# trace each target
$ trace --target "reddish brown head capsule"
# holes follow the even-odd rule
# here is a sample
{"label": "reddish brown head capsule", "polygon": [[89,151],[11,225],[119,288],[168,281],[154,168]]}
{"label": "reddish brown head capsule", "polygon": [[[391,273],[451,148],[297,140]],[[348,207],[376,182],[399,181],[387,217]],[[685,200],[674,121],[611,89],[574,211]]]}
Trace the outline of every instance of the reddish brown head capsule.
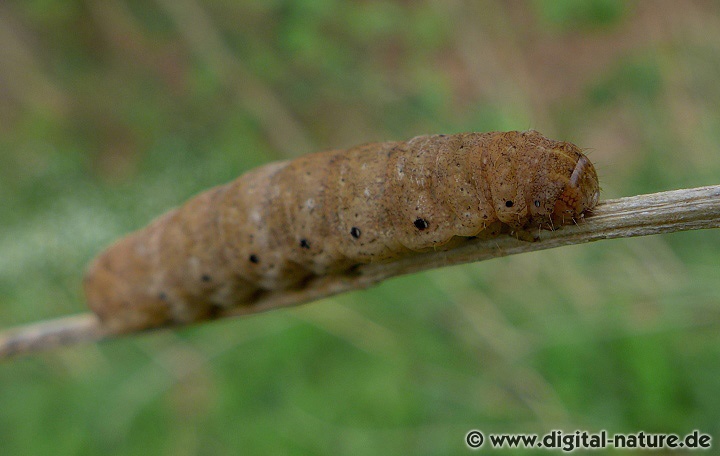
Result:
{"label": "reddish brown head capsule", "polygon": [[583,217],[586,212],[592,210],[599,200],[599,184],[597,175],[593,165],[585,155],[581,154],[580,155],[569,179],[565,179],[565,184],[556,202],[552,215],[552,220],[554,224],[568,224],[576,222],[578,219]]}
{"label": "reddish brown head capsule", "polygon": [[547,139],[535,131],[497,133],[482,152],[481,172],[476,171],[486,183],[485,194],[490,196],[496,218],[516,233],[521,231],[537,233],[537,228],[548,229],[576,222],[597,204],[599,193],[598,177],[592,164],[575,144]]}

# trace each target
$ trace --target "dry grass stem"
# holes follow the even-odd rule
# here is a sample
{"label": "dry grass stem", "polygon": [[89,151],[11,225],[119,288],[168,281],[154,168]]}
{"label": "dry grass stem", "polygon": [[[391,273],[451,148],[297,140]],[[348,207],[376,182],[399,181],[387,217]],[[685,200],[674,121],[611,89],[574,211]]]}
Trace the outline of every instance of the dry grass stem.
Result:
{"label": "dry grass stem", "polygon": [[[525,242],[507,236],[486,240],[475,239],[455,248],[422,253],[384,264],[370,264],[359,267],[354,275],[318,277],[301,290],[285,290],[269,292],[253,305],[229,310],[219,315],[218,318],[246,315],[279,308],[294,306],[354,290],[363,289],[393,277],[445,266],[474,262],[499,257],[607,239],[641,236],[673,232],[720,227],[720,185],[663,192],[604,201],[597,206],[592,215],[576,225],[568,226],[556,231],[542,231],[538,242]],[[89,313],[44,321],[6,331],[0,335],[0,360],[19,355],[34,353],[65,345],[111,339],[121,335],[107,332],[93,314]]]}

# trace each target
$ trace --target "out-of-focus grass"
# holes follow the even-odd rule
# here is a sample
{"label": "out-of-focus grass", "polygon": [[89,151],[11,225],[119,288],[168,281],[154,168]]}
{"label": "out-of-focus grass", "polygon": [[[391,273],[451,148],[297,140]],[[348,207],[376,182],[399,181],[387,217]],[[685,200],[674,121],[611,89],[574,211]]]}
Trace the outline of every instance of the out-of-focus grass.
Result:
{"label": "out-of-focus grass", "polygon": [[[715,4],[687,2],[389,2],[277,1],[267,2],[86,0],[62,2],[10,1],[0,6],[0,324],[4,327],[85,310],[78,287],[85,263],[109,242],[208,186],[222,183],[261,163],[320,149],[426,133],[531,128],[584,146],[598,167],[605,197],[718,183],[720,139],[720,12]],[[577,246],[398,278],[371,290],[259,316],[57,351],[0,365],[0,446],[2,454],[463,454],[465,432],[472,428],[495,432],[597,431],[686,433],[696,428],[720,437],[720,403],[716,393],[720,369],[720,244],[717,232],[709,231]]]}

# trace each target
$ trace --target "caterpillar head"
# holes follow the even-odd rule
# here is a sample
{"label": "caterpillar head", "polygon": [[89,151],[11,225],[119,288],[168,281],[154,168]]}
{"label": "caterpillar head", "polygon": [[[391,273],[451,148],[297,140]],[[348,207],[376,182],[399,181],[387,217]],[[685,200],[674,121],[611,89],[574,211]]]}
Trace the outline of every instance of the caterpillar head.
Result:
{"label": "caterpillar head", "polygon": [[536,167],[532,179],[531,190],[532,204],[528,204],[529,220],[526,227],[533,228],[538,227],[548,229],[562,225],[572,224],[584,217],[585,213],[592,210],[597,204],[599,197],[599,183],[595,168],[588,158],[574,144],[550,140],[543,138],[546,143],[538,145],[539,149],[534,152],[540,156],[542,166]]}
{"label": "caterpillar head", "polygon": [[585,155],[580,154],[574,169],[569,178],[563,179],[564,186],[556,200],[551,217],[553,224],[569,224],[584,216],[586,211],[592,210],[598,202],[599,196],[599,189],[598,178],[593,165]]}
{"label": "caterpillar head", "polygon": [[498,136],[489,149],[489,160],[492,172],[488,173],[494,209],[500,221],[515,230],[527,231],[539,228],[547,229],[576,222],[597,204],[599,193],[598,177],[592,163],[574,144],[551,140],[534,131],[508,132]]}

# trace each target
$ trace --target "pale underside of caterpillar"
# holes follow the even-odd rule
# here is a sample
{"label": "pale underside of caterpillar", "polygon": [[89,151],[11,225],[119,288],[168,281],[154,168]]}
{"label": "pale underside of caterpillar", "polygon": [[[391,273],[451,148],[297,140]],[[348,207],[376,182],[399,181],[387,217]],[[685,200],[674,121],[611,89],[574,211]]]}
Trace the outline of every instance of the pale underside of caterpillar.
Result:
{"label": "pale underside of caterpillar", "polygon": [[446,248],[471,237],[490,237],[506,233],[531,241],[539,231],[579,221],[598,202],[599,186],[595,168],[578,147],[570,143],[551,140],[534,131],[421,136],[408,141],[367,144],[348,149],[323,152],[262,166],[225,185],[212,188],[156,219],[150,225],[117,241],[91,263],[83,283],[87,301],[102,323],[115,332],[126,332],[173,323],[185,323],[209,318],[219,309],[252,304],[265,291],[302,287],[310,278],[330,274],[345,274],[364,263],[387,261],[429,249]]}

